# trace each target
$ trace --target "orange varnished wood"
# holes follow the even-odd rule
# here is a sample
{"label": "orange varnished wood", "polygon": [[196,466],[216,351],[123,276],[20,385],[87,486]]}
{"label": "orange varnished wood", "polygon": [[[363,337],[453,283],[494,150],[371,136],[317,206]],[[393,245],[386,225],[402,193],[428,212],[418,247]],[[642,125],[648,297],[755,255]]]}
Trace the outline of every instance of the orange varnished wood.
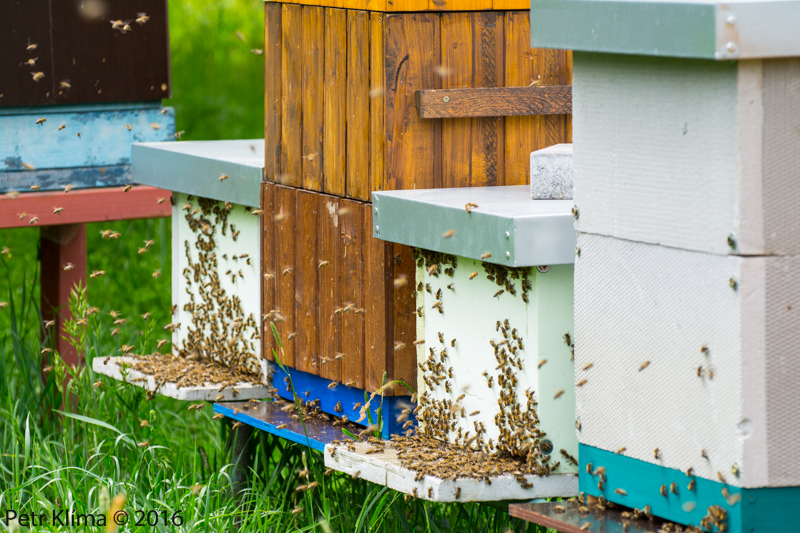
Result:
{"label": "orange varnished wood", "polygon": [[298,188],[302,185],[302,62],[303,55],[302,28],[302,7],[294,4],[282,4],[282,54],[280,75],[281,79],[281,173],[275,181]]}
{"label": "orange varnished wood", "polygon": [[436,146],[440,141],[435,134],[436,120],[422,120],[416,111],[414,101],[416,89],[437,88],[435,77],[435,48],[431,44],[438,42],[439,26],[439,14],[416,13],[405,15],[388,15],[384,16],[385,72],[386,167],[387,171],[385,185],[390,190],[420,188],[433,188],[436,184],[436,174],[434,164]]}
{"label": "orange varnished wood", "polygon": [[346,11],[338,9],[325,9],[325,59],[324,82],[324,131],[323,144],[324,192],[338,196],[344,196],[346,183],[346,151],[347,129],[346,125],[347,57]]}
{"label": "orange varnished wood", "polygon": [[307,372],[315,373],[318,366],[318,294],[318,269],[317,249],[318,211],[320,195],[310,192],[297,190],[295,236],[295,290],[297,301],[295,323],[296,340],[295,345],[295,368]]}
{"label": "orange varnished wood", "polygon": [[321,192],[323,188],[323,131],[324,109],[324,88],[323,77],[325,61],[325,17],[323,8],[308,6],[302,8],[302,167],[302,188]]}
{"label": "orange varnished wood", "polygon": [[394,369],[392,344],[393,321],[392,262],[392,244],[372,237],[372,208],[370,204],[362,204],[362,212],[363,233],[365,242],[364,250],[366,268],[364,282],[365,334],[365,370],[366,390],[375,391],[381,386],[383,374]]}
{"label": "orange varnished wood", "polygon": [[369,201],[370,130],[369,109],[370,75],[369,68],[370,64],[369,56],[370,48],[369,13],[364,11],[347,10],[347,97],[346,101],[347,115],[347,162],[346,197]]}
{"label": "orange varnished wood", "polygon": [[280,75],[281,69],[282,47],[282,9],[281,4],[267,3],[265,10],[265,122],[265,178],[270,181],[275,181],[277,176],[281,171],[280,157],[281,153],[281,118],[282,104],[281,91],[282,79]]}
{"label": "orange varnished wood", "polygon": [[370,158],[369,162],[370,168],[370,192],[383,190],[385,177],[385,124],[384,49],[383,14],[373,12],[370,16],[370,106],[369,110],[370,130]]}

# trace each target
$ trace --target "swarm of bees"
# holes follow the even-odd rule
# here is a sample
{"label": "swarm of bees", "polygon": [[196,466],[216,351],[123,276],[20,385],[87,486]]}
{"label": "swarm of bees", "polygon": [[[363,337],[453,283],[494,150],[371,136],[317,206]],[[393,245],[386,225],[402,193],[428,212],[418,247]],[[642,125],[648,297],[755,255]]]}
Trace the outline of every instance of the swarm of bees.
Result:
{"label": "swarm of bees", "polygon": [[[235,238],[235,226],[228,223],[228,215],[234,207],[214,200],[189,196],[184,218],[195,237],[194,247],[197,251],[197,260],[193,260],[192,247],[188,239],[184,241],[185,255],[189,265],[182,271],[190,301],[184,305],[183,310],[192,314],[192,319],[182,346],[177,347],[177,356],[156,354],[136,358],[132,368],[154,377],[158,388],[166,382],[175,382],[178,387],[205,386],[212,383],[221,385],[221,391],[238,383],[260,383],[262,379],[260,366],[256,353],[259,332],[256,320],[252,314],[245,317],[240,298],[236,295],[228,295],[221,286],[217,253],[217,240],[221,238]],[[153,242],[147,241],[143,250],[147,249]],[[178,326],[173,324],[166,327],[170,329]],[[192,202],[196,202],[197,208],[193,209]]]}
{"label": "swarm of bees", "polygon": [[532,288],[532,283],[530,279],[531,267],[522,267],[518,268],[512,267],[508,267],[491,263],[483,262],[482,265],[488,279],[503,289],[495,294],[495,297],[499,297],[504,291],[511,296],[517,296],[517,288],[512,280],[521,280],[521,298],[526,304],[529,303],[528,293]]}
{"label": "swarm of bees", "polygon": [[[418,472],[418,479],[430,475],[445,479],[455,479],[459,477],[480,478],[491,484],[491,477],[514,472],[522,488],[531,488],[526,475],[547,476],[558,468],[561,463],[554,459],[552,444],[545,439],[546,433],[538,429],[537,402],[533,391],[529,390],[524,393],[528,404],[523,408],[520,404],[516,371],[523,369],[522,338],[507,320],[497,322],[497,330],[506,339],[501,343],[490,341],[498,366],[499,374],[495,377],[483,372],[491,388],[495,378],[499,387],[499,411],[493,420],[500,432],[497,443],[485,439],[486,427],[482,422],[474,421],[474,431],[465,431],[457,424],[459,416],[466,417],[466,410],[461,404],[464,394],[455,399],[436,399],[432,393],[444,384],[447,392],[452,394],[452,388],[446,380],[453,375],[445,363],[448,357],[446,346],[438,350],[430,346],[428,359],[418,365],[426,388],[415,409],[421,428],[417,435],[396,436],[392,439],[402,466]],[[439,334],[439,342],[446,344],[444,334]],[[576,460],[567,454],[568,460]]]}

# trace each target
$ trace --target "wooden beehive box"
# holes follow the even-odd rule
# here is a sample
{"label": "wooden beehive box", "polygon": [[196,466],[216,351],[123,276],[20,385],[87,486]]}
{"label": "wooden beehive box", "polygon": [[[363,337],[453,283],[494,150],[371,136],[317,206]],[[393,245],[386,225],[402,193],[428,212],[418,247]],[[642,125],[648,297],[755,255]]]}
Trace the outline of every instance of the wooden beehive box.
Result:
{"label": "wooden beehive box", "polygon": [[384,190],[527,184],[530,151],[571,140],[569,116],[472,116],[457,118],[422,118],[416,107],[417,90],[570,85],[571,76],[571,53],[530,48],[528,2],[489,0],[318,0],[301,3],[266,2],[265,26],[265,106],[266,180],[291,186],[369,202],[371,192]]}
{"label": "wooden beehive box", "polygon": [[[373,391],[382,386],[385,372],[388,381],[401,379],[412,385],[416,381],[414,341],[415,332],[413,291],[414,263],[410,248],[385,242],[372,238],[372,204],[265,182],[262,186],[263,228],[263,308],[265,317],[264,354],[274,362],[273,349],[277,350],[277,344],[269,330],[270,322],[275,323],[283,348],[282,363],[294,369],[357,389]],[[410,394],[395,386],[388,394]],[[406,279],[406,285],[393,283],[395,279]]]}

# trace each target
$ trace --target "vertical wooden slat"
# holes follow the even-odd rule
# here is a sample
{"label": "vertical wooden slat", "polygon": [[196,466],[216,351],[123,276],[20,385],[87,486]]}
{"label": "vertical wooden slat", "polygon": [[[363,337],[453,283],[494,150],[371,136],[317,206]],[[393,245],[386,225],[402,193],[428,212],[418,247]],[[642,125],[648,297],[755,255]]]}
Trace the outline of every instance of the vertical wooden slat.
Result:
{"label": "vertical wooden slat", "polygon": [[360,388],[364,387],[364,317],[362,292],[364,288],[363,278],[364,274],[363,249],[364,239],[362,220],[362,203],[350,200],[342,200],[339,205],[348,212],[339,217],[342,250],[341,254],[343,267],[341,279],[342,283],[341,297],[343,306],[346,310],[342,316],[342,350],[346,355],[342,362],[342,382]]}
{"label": "vertical wooden slat", "polygon": [[[542,75],[543,85],[564,85],[568,84],[568,73],[567,60],[568,52],[564,50],[546,49],[543,54],[545,62]],[[567,115],[550,115],[545,117],[545,123],[546,135],[544,147],[551,146],[555,144],[566,142],[566,131]]]}
{"label": "vertical wooden slat", "polygon": [[295,233],[294,228],[297,223],[296,214],[296,188],[276,186],[275,199],[275,209],[278,219],[275,223],[276,269],[276,300],[279,312],[283,319],[277,326],[283,349],[282,363],[294,368],[296,340],[288,338],[291,333],[296,332],[296,310],[295,281],[296,277],[295,252]]}
{"label": "vertical wooden slat", "polygon": [[[501,15],[490,13],[443,13],[441,25],[442,88],[495,87],[502,84],[503,19]],[[486,186],[504,184],[503,120],[499,117],[449,119],[442,121],[442,182],[444,187]]]}
{"label": "vertical wooden slat", "polygon": [[[572,85],[573,56],[572,51],[567,51],[566,63],[567,73],[567,84]],[[566,122],[565,143],[572,143],[572,114],[568,114],[566,118]]]}
{"label": "vertical wooden slat", "polygon": [[274,317],[270,314],[277,309],[276,298],[276,291],[277,275],[276,270],[275,223],[274,219],[275,211],[275,186],[271,183],[264,182],[261,186],[261,207],[263,211],[261,223],[262,235],[261,249],[262,265],[262,316],[270,316],[267,320],[262,320],[262,355],[271,361],[275,361],[272,351],[275,343],[270,324]]}
{"label": "vertical wooden slat", "polygon": [[277,182],[299,188],[302,184],[302,57],[302,6],[290,4],[282,4],[282,63],[280,72],[281,78],[282,105],[281,116],[281,174]]}
{"label": "vertical wooden slat", "polygon": [[370,125],[370,156],[369,160],[370,166],[370,192],[383,190],[385,178],[385,125],[384,48],[384,15],[380,13],[370,13],[370,107],[369,111]]}
{"label": "vertical wooden slat", "polygon": [[385,45],[386,145],[386,162],[387,170],[385,188],[389,190],[431,188],[437,185],[437,179],[434,153],[438,142],[435,132],[439,120],[421,120],[415,108],[415,91],[421,89],[436,88],[435,71],[437,47],[430,44],[438,42],[439,14],[413,13],[401,15],[385,15],[384,20]]}
{"label": "vertical wooden slat", "polygon": [[282,109],[281,96],[282,78],[281,74],[282,42],[282,8],[280,4],[268,2],[265,6],[265,82],[265,176],[267,180],[274,181],[281,172],[281,113]]}
{"label": "vertical wooden slat", "polygon": [[[393,248],[394,255],[393,262],[393,278],[397,279],[403,276],[409,281],[405,286],[396,288],[393,292],[393,356],[394,372],[392,379],[404,380],[413,387],[416,383],[416,351],[413,343],[416,339],[415,301],[413,297],[415,273],[415,265],[411,247],[394,243]],[[399,394],[405,394],[404,389],[395,388],[394,393]],[[403,348],[396,349],[401,343]]]}
{"label": "vertical wooden slat", "polygon": [[369,94],[370,76],[369,13],[364,11],[347,10],[347,172],[346,197],[364,200],[369,200],[369,137]]}
{"label": "vertical wooden slat", "polygon": [[317,245],[318,211],[321,195],[316,193],[297,190],[295,237],[295,292],[297,300],[295,324],[296,334],[295,369],[316,374],[318,369],[318,339],[317,335],[318,307],[318,274]]}
{"label": "vertical wooden slat", "polygon": [[341,352],[341,312],[336,312],[341,307],[339,272],[342,262],[340,258],[339,209],[339,199],[329,196],[321,196],[319,200],[318,215],[318,237],[317,258],[320,263],[326,262],[326,266],[318,267],[318,329],[319,376],[335,381],[341,381],[341,361],[334,361],[334,357]]}
{"label": "vertical wooden slat", "polygon": [[[539,63],[544,50],[530,48],[530,37],[529,16],[528,12],[505,12],[505,87],[526,86],[540,79]],[[505,117],[505,185],[520,185],[529,183],[530,152],[542,148],[541,144],[545,136],[545,117],[537,116],[533,117]]]}
{"label": "vertical wooden slat", "polygon": [[324,109],[324,87],[323,76],[325,61],[325,25],[324,8],[308,6],[302,8],[302,75],[303,79],[302,92],[302,188],[320,192],[323,188],[323,131]]}
{"label": "vertical wooden slat", "polygon": [[325,61],[324,84],[324,140],[323,144],[324,192],[338,196],[345,196],[346,172],[346,103],[347,85],[346,64],[347,52],[346,11],[338,9],[325,9]]}
{"label": "vertical wooden slat", "polygon": [[[366,265],[364,283],[365,333],[365,389],[372,392],[380,388],[384,370],[392,373],[394,369],[393,361],[392,338],[394,329],[393,322],[393,309],[394,309],[392,276],[393,244],[372,237],[372,206],[366,203],[363,207],[363,234],[365,242],[365,261]],[[414,283],[412,278],[408,283]]]}

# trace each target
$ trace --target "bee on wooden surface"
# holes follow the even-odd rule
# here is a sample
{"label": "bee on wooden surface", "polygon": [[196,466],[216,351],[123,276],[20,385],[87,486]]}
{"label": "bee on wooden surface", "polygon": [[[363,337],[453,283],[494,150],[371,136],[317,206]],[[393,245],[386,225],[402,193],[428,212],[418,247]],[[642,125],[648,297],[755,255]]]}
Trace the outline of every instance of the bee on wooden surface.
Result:
{"label": "bee on wooden surface", "polygon": [[668,496],[667,495],[667,486],[664,484],[662,484],[660,488],[660,494],[664,497]]}
{"label": "bee on wooden surface", "polygon": [[461,493],[461,487],[457,487],[456,490],[455,495],[455,499],[460,499]]}
{"label": "bee on wooden surface", "polygon": [[475,271],[471,273],[469,277],[470,280],[474,279],[478,274],[478,273],[479,272]]}

